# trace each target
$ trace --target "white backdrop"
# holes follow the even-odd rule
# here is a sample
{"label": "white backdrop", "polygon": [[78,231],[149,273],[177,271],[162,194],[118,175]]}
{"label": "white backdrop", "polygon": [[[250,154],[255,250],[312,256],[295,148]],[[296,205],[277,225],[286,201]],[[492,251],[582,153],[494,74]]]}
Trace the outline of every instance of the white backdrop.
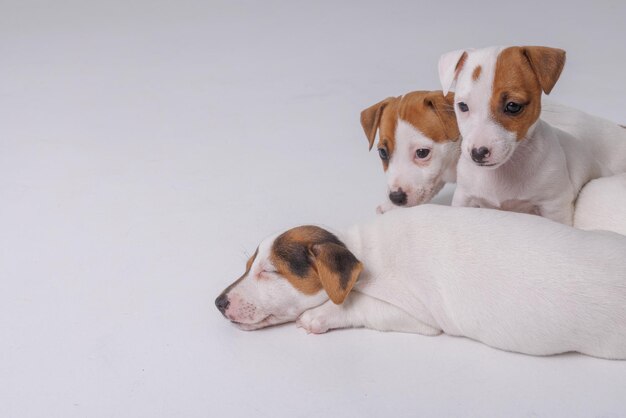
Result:
{"label": "white backdrop", "polygon": [[289,325],[252,333],[239,332],[220,316],[212,302],[219,292],[242,273],[247,256],[266,234],[300,223],[321,223],[337,228],[370,217],[383,197],[384,179],[376,154],[369,153],[358,121],[360,110],[388,96],[413,90],[438,88],[436,65],[438,55],[452,49],[500,44],[539,44],[566,48],[569,62],[553,93],[554,99],[624,123],[626,102],[624,1],[573,2],[353,2],[77,1],[1,1],[0,10],[0,417],[241,417],[516,416],[525,417],[626,416],[626,364],[576,355],[536,358],[498,351],[465,339],[344,330],[314,337]]}

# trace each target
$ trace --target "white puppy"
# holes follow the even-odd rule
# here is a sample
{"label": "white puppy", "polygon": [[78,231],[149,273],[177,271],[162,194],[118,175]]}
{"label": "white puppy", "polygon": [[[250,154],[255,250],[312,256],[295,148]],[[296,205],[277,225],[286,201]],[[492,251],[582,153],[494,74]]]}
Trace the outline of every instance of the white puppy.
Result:
{"label": "white puppy", "polygon": [[358,327],[436,335],[442,332],[471,338],[500,349],[536,355],[547,355],[571,351],[612,359],[626,359],[626,237],[614,233],[577,230],[536,216],[493,210],[425,205],[390,213],[338,235],[314,226],[298,227],[263,241],[247,265],[246,272],[217,298],[216,305],[226,317],[243,329],[250,330],[298,319],[298,325],[311,332],[320,333],[334,328]]}
{"label": "white puppy", "polygon": [[439,73],[444,92],[448,91],[456,80],[455,105],[459,130],[463,138],[462,156],[457,167],[457,187],[453,201],[456,206],[486,207],[537,214],[570,225],[573,221],[575,199],[583,186],[592,179],[626,171],[626,132],[616,124],[599,118],[571,119],[570,131],[579,132],[576,136],[555,127],[540,118],[542,91],[549,94],[559,77],[565,61],[565,52],[559,49],[542,47],[522,47],[494,48],[466,51],[454,51],[442,56],[439,62]]}

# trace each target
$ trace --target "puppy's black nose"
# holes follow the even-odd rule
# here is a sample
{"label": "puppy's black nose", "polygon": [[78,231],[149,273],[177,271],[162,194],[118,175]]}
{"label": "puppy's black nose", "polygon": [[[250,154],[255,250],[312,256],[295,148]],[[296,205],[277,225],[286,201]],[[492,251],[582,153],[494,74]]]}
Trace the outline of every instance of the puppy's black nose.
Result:
{"label": "puppy's black nose", "polygon": [[471,151],[471,157],[474,162],[480,163],[484,161],[484,159],[490,155],[490,150],[486,147],[483,146],[479,148],[473,148]]}
{"label": "puppy's black nose", "polygon": [[389,194],[389,198],[392,203],[396,205],[401,206],[405,205],[407,202],[407,195],[401,188],[396,191],[390,192]]}
{"label": "puppy's black nose", "polygon": [[223,314],[224,314],[230,303],[227,296],[224,294],[220,294],[215,301],[215,304],[219,311]]}

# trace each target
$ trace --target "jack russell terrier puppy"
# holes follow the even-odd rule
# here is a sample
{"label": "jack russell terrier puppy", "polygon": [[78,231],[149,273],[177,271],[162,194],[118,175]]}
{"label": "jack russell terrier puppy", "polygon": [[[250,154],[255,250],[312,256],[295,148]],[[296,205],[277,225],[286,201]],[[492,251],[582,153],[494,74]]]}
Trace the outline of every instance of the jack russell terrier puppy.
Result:
{"label": "jack russell terrier puppy", "polygon": [[247,263],[245,272],[214,301],[221,314],[245,331],[297,320],[299,326],[310,332],[322,333],[335,328],[357,327],[431,335],[446,334],[471,338],[500,349],[535,355],[548,355],[572,351],[609,359],[626,359],[626,237],[610,232],[582,231],[532,215],[484,209],[423,205],[408,209],[393,211],[337,235],[317,226],[301,226],[264,239]]}
{"label": "jack russell terrier puppy", "polygon": [[537,214],[568,225],[573,225],[574,203],[582,186],[593,179],[626,171],[626,143],[623,130],[617,124],[599,119],[591,126],[582,125],[577,128],[583,135],[577,137],[553,126],[540,118],[542,92],[549,94],[558,80],[565,62],[565,51],[553,48],[531,46],[454,51],[443,55],[439,62],[439,76],[445,94],[456,81],[455,108],[459,130],[463,139],[462,154],[457,167],[457,186],[452,205],[495,208]]}
{"label": "jack russell terrier puppy", "polygon": [[[367,138],[371,150],[378,135],[377,149],[387,180],[387,200],[376,208],[376,212],[381,213],[400,207],[409,207],[430,202],[446,183],[456,183],[458,161],[461,154],[461,141],[454,111],[454,100],[452,92],[444,97],[441,91],[416,91],[397,97],[389,97],[361,111],[361,124]],[[548,102],[543,104],[541,112],[542,119],[578,138],[594,138],[604,134],[605,126],[610,125],[614,129],[617,124],[556,103]],[[622,141],[626,144],[626,129],[619,128],[612,135],[621,135]]]}
{"label": "jack russell terrier puppy", "polygon": [[455,118],[453,93],[443,96],[442,91],[416,91],[397,97],[390,97],[369,107],[361,112],[361,124],[369,143],[369,150],[373,147],[378,132],[377,149],[387,178],[388,192],[388,199],[376,209],[378,213],[383,213],[396,207],[407,206],[409,207],[429,202],[442,188],[446,183],[456,183],[456,168],[461,151],[460,136]]}

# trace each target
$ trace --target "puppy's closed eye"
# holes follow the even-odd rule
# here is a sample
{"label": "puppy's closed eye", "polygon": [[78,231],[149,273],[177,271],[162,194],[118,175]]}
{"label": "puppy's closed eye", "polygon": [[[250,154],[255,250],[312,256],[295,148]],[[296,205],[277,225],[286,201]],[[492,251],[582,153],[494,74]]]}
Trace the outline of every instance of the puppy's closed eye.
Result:
{"label": "puppy's closed eye", "polygon": [[271,266],[263,266],[254,276],[258,279],[269,279],[275,276],[278,272],[276,269]]}

